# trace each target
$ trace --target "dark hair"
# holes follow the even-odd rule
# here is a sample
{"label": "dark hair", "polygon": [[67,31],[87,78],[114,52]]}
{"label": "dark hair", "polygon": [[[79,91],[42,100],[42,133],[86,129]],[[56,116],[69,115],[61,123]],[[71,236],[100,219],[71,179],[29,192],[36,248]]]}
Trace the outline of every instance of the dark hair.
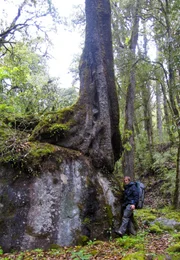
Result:
{"label": "dark hair", "polygon": [[130,176],[124,176],[124,180],[126,177],[130,182],[131,180]]}

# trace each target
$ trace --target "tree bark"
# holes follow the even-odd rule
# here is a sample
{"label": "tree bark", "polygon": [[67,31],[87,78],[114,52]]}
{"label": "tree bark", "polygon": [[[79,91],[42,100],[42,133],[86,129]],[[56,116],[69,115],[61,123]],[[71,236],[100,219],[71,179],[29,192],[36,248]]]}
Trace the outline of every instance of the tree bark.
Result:
{"label": "tree bark", "polygon": [[156,109],[157,125],[157,129],[159,142],[161,143],[163,142],[163,138],[162,123],[162,117],[161,104],[161,100],[160,91],[158,83],[156,83]]}
{"label": "tree bark", "polygon": [[[135,67],[132,65],[129,78],[129,83],[127,91],[126,101],[125,116],[125,127],[123,143],[125,149],[124,150],[122,162],[123,172],[124,176],[129,176],[134,179],[134,131],[133,127],[134,121],[134,111],[135,91],[135,87],[136,83],[135,76]],[[130,43],[130,49],[134,57],[138,39],[139,23],[139,7],[140,3],[139,0],[136,1],[136,2],[134,15],[132,29],[132,33]]]}
{"label": "tree bark", "polygon": [[40,135],[41,141],[47,141],[55,143],[62,146],[78,150],[92,159],[94,166],[99,168],[106,167],[111,171],[113,170],[115,161],[120,158],[121,150],[121,142],[119,130],[119,110],[117,93],[115,83],[113,58],[111,28],[111,12],[109,0],[86,0],[86,30],[85,45],[81,59],[79,68],[80,70],[80,96],[79,100],[75,106],[71,120],[75,121],[73,125],[64,137],[56,135],[57,136],[43,138],[42,134],[43,130],[38,132],[38,140]]}
{"label": "tree bark", "polygon": [[167,33],[168,45],[167,51],[168,55],[167,60],[168,70],[167,85],[168,87],[170,104],[172,109],[173,114],[174,124],[176,125],[178,136],[177,140],[178,144],[177,149],[176,172],[176,183],[174,195],[174,205],[176,208],[180,208],[180,122],[179,117],[180,119],[180,114],[178,109],[178,105],[176,102],[178,94],[178,89],[176,86],[175,73],[173,65],[173,47],[172,43],[173,42],[168,39],[172,39],[172,31],[170,19],[170,1],[166,0],[164,6],[164,13],[166,25]]}

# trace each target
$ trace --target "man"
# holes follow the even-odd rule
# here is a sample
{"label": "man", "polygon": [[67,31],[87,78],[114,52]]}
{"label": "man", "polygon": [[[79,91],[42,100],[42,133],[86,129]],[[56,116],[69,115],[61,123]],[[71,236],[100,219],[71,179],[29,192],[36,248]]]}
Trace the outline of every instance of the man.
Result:
{"label": "man", "polygon": [[130,232],[134,234],[134,226],[132,221],[133,215],[133,210],[134,210],[139,199],[139,195],[138,190],[134,182],[131,182],[131,178],[129,176],[125,176],[124,179],[124,189],[125,187],[124,194],[124,198],[122,206],[123,210],[123,214],[122,223],[119,229],[115,231],[121,238],[124,235],[128,228],[130,229]]}

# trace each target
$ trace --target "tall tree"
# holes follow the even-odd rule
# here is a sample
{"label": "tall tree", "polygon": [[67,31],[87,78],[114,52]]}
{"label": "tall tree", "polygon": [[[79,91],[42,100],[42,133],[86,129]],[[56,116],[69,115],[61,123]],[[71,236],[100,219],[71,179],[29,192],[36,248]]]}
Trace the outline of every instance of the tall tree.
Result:
{"label": "tall tree", "polygon": [[[136,83],[135,76],[135,66],[132,62],[131,70],[130,68],[129,82],[128,86],[126,99],[125,116],[125,124],[124,137],[123,142],[124,140],[124,145],[129,144],[129,149],[125,148],[123,155],[122,166],[123,164],[123,172],[124,176],[130,175],[133,179],[134,175],[134,112],[135,90]],[[129,46],[129,48],[131,52],[133,57],[135,58],[135,53],[137,45],[138,40],[139,24],[139,19],[140,1],[136,0],[133,12],[133,14],[132,31]],[[132,60],[135,61],[135,59]]]}
{"label": "tall tree", "polygon": [[59,130],[59,132],[53,136],[49,134],[52,127],[52,120],[51,125],[44,127],[42,126],[37,128],[37,131],[34,131],[34,137],[42,141],[46,141],[79,150],[92,159],[94,166],[100,168],[104,167],[112,171],[114,166],[115,161],[119,159],[121,151],[121,143],[119,129],[119,116],[118,99],[116,89],[114,76],[112,44],[111,27],[111,12],[109,0],[86,0],[86,32],[85,45],[80,63],[80,97],[78,102],[75,106],[69,117],[70,126],[65,133],[63,130],[61,135]]}
{"label": "tall tree", "polygon": [[153,16],[153,21],[154,29],[156,33],[156,40],[158,43],[158,49],[164,54],[161,60],[160,65],[164,74],[164,79],[167,89],[168,94],[170,111],[172,112],[173,123],[176,128],[178,137],[177,140],[178,144],[176,174],[176,186],[174,200],[174,204],[176,208],[180,208],[180,130],[179,123],[180,114],[178,106],[179,100],[179,93],[177,81],[178,65],[177,57],[179,49],[179,44],[178,31],[179,25],[178,20],[179,14],[178,1],[160,0],[156,1],[152,1],[149,3],[153,4],[154,11]]}

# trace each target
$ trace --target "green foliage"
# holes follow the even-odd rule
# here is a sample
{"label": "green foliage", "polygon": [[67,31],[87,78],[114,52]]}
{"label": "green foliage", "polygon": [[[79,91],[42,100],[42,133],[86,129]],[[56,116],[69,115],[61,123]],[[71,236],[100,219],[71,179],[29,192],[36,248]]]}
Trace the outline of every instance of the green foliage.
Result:
{"label": "green foliage", "polygon": [[172,253],[176,252],[180,253],[180,242],[178,243],[176,243],[171,246],[168,248],[168,252],[174,252]]}
{"label": "green foliage", "polygon": [[139,235],[135,237],[127,236],[122,237],[124,238],[120,238],[116,239],[116,242],[125,249],[134,248],[139,249],[143,249],[144,247],[143,240],[144,242],[144,235]]}
{"label": "green foliage", "polygon": [[164,207],[164,208],[159,210],[161,213],[162,214],[167,218],[169,219],[173,219],[178,222],[180,222],[180,211],[178,210],[173,210],[172,208],[168,207]]}
{"label": "green foliage", "polygon": [[144,260],[145,258],[145,253],[140,251],[138,252],[134,252],[136,253],[129,254],[121,259],[125,260]]}
{"label": "green foliage", "polygon": [[55,112],[47,113],[42,117],[42,119],[35,129],[34,129],[31,137],[30,140],[33,140],[37,138],[39,134],[45,134],[50,137],[52,137],[58,133],[62,138],[64,137],[66,133],[74,123],[73,116],[74,111],[73,110],[73,105],[72,107],[68,107],[61,110]]}
{"label": "green foliage", "polygon": [[84,250],[81,250],[77,252],[72,252],[72,259],[75,260],[79,260],[79,259],[83,260],[87,260],[91,258],[92,256],[92,254],[87,254],[89,253],[84,252]]}
{"label": "green foliage", "polygon": [[174,192],[176,180],[176,167],[175,163],[176,159],[176,149],[172,148],[167,151],[162,153],[158,152],[154,153],[153,160],[154,161],[151,167],[152,167],[153,170],[159,177],[160,178],[164,180],[163,184],[161,186],[161,194],[163,194],[165,196],[170,196],[168,197],[172,200]]}
{"label": "green foliage", "polygon": [[180,232],[173,234],[172,235],[176,242],[180,242]]}
{"label": "green foliage", "polygon": [[160,234],[164,232],[163,231],[159,226],[160,225],[154,224],[149,227],[149,232],[152,233]]}
{"label": "green foliage", "polygon": [[0,255],[4,254],[3,253],[3,251],[1,247],[0,248]]}
{"label": "green foliage", "polygon": [[140,210],[136,210],[134,214],[134,215],[136,219],[140,219],[142,221],[152,222],[153,221],[157,218],[158,213],[159,212],[155,210],[150,208],[144,208]]}
{"label": "green foliage", "polygon": [[55,149],[53,145],[46,143],[48,144],[44,143],[46,144],[41,143],[37,143],[33,142],[34,143],[29,143],[30,146],[29,155],[33,157],[33,159],[36,159],[41,158],[48,155],[53,154],[51,153],[55,152]]}

